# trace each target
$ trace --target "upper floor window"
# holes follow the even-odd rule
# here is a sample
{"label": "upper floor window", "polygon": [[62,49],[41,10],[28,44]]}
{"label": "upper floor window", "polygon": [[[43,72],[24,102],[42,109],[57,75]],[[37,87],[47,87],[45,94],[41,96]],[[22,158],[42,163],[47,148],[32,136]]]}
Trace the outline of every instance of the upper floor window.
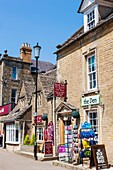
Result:
{"label": "upper floor window", "polygon": [[12,89],[11,92],[11,97],[12,109],[14,108],[17,101],[17,89]]}
{"label": "upper floor window", "polygon": [[17,67],[12,67],[12,79],[15,80],[17,79],[18,70]]}
{"label": "upper floor window", "polygon": [[87,24],[88,30],[94,27],[95,25],[95,15],[94,10],[92,11],[91,12],[87,14]]}
{"label": "upper floor window", "polygon": [[88,90],[91,90],[96,88],[97,87],[97,83],[96,68],[96,61],[94,53],[93,55],[89,56],[87,59],[87,78],[88,82],[87,80],[88,84]]}

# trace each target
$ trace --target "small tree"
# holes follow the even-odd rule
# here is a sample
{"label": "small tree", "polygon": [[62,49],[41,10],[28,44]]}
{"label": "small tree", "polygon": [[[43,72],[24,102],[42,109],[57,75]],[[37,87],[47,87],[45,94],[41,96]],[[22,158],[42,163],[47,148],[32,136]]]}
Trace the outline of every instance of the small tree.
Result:
{"label": "small tree", "polygon": [[30,143],[30,138],[28,134],[25,136],[24,143],[24,145],[29,145]]}

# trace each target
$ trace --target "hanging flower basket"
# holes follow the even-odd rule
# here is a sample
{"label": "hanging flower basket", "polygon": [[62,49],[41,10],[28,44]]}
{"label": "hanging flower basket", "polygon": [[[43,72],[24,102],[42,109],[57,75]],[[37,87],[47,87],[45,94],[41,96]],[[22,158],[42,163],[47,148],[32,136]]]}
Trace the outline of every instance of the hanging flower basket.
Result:
{"label": "hanging flower basket", "polygon": [[75,110],[77,111],[73,111],[72,114],[73,119],[74,118],[78,118],[79,116],[79,111]]}
{"label": "hanging flower basket", "polygon": [[42,120],[45,121],[48,119],[48,115],[47,114],[43,114],[42,116]]}

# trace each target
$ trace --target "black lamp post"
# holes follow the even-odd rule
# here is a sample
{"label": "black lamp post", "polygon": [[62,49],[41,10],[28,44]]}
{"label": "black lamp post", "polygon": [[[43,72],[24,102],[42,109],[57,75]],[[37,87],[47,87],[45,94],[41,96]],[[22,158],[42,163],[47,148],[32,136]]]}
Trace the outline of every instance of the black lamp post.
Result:
{"label": "black lamp post", "polygon": [[38,60],[40,53],[41,48],[38,44],[37,42],[36,46],[32,47],[34,48],[34,54],[36,61],[36,91],[35,104],[35,114],[36,118],[35,127],[35,136],[34,149],[34,157],[36,161],[37,159],[37,96],[38,82],[37,84],[38,76]]}

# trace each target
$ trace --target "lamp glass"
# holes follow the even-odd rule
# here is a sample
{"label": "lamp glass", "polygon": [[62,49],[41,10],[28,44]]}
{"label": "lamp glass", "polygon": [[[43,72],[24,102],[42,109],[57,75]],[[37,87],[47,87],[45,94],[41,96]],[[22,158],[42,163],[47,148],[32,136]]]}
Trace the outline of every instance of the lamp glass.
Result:
{"label": "lamp glass", "polygon": [[39,57],[40,53],[41,46],[38,45],[38,42],[35,47],[34,45],[34,55],[35,57]]}

